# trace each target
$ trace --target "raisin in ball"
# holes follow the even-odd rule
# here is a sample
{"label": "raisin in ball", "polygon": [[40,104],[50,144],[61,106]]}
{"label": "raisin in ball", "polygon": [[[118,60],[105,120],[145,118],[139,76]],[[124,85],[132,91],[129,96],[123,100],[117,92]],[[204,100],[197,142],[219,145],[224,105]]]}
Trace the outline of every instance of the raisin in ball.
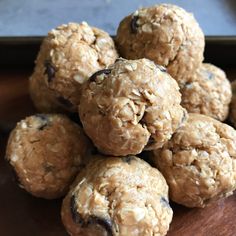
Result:
{"label": "raisin in ball", "polygon": [[93,73],[106,67],[117,59],[117,53],[112,38],[105,32],[97,28],[89,26],[86,22],[80,24],[74,23],[70,23],[66,25],[62,25],[50,31],[44,40],[37,58],[34,72],[29,81],[31,97],[37,109],[41,112],[76,112],[80,97],[81,86]]}
{"label": "raisin in ball", "polygon": [[158,170],[152,167],[144,161],[134,156],[115,158],[117,157],[104,157],[98,156],[93,158],[82,172],[78,176],[72,186],[70,191],[64,199],[61,211],[62,220],[69,234],[75,236],[79,235],[114,236],[125,236],[130,235],[135,236],[141,236],[158,235],[163,236],[167,233],[172,217],[173,213],[168,201],[168,187],[164,178]]}
{"label": "raisin in ball", "polygon": [[187,116],[186,111],[180,104],[181,100],[181,96],[178,85],[174,79],[167,73],[164,68],[147,59],[131,60],[119,59],[107,69],[95,73],[83,87],[79,110],[80,119],[86,134],[90,137],[97,148],[102,152],[109,155],[121,156],[125,156],[130,154],[134,155],[142,152],[143,149],[148,150],[156,149],[162,147],[170,138],[175,131],[184,121]]}
{"label": "raisin in ball", "polygon": [[147,58],[167,68],[168,73],[181,84],[199,67],[203,60],[203,55],[205,43],[204,35],[201,29],[192,14],[177,6],[169,4],[161,4],[145,8],[142,8],[136,11],[122,20],[117,31],[116,41],[119,52],[122,57],[129,59]]}

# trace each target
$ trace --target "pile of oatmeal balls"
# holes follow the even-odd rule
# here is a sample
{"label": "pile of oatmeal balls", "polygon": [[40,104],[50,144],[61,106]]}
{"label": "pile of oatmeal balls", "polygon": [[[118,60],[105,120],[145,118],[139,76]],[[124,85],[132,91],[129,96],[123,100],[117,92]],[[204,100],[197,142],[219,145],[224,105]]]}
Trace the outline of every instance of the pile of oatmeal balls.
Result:
{"label": "pile of oatmeal balls", "polygon": [[[26,118],[18,123],[9,138],[7,149],[7,159],[13,167],[19,178],[20,186],[36,197],[52,199],[64,196],[61,212],[62,221],[70,235],[112,235],[116,236],[141,235],[166,235],[173,215],[168,199],[188,207],[203,207],[215,200],[231,195],[236,188],[236,130],[223,122],[228,116],[231,101],[230,121],[236,125],[236,96],[232,98],[231,86],[224,72],[216,66],[203,62],[203,57],[205,41],[203,32],[192,15],[179,7],[167,3],[146,8],[141,8],[121,21],[114,40],[103,30],[90,26],[85,22],[62,25],[50,31],[41,46],[33,73],[29,80],[30,93],[35,106],[40,113]],[[80,121],[76,123],[68,117],[78,112]],[[142,158],[144,150],[148,156],[145,162]]]}

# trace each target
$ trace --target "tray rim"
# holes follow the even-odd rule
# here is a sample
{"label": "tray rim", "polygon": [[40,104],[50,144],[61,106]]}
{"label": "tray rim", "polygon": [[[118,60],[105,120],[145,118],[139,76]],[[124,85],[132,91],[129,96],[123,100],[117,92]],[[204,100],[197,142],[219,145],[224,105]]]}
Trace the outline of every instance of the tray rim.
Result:
{"label": "tray rim", "polygon": [[[5,36],[1,37],[0,35],[0,55],[1,53],[0,62],[0,67],[8,68],[13,66],[18,67],[33,67],[36,58],[42,42],[45,36],[17,36],[11,37]],[[236,67],[236,35],[228,36],[222,36],[205,36],[205,49],[204,54],[205,62],[209,62],[216,65],[220,66],[227,67],[231,66]],[[115,36],[110,36],[114,39]]]}
{"label": "tray rim", "polygon": [[[6,44],[17,44],[34,43],[40,43],[43,39],[46,36],[0,36],[0,43],[1,45]],[[215,36],[205,36],[206,43],[221,43],[226,44],[224,43],[236,44],[236,35],[223,36],[217,35]],[[112,35],[111,37],[114,38],[116,37]]]}

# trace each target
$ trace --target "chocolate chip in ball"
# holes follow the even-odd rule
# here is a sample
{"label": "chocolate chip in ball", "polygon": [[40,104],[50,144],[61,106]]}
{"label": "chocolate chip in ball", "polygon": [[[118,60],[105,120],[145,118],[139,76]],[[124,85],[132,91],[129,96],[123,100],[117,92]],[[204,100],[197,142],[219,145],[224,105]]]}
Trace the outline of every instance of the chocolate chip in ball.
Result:
{"label": "chocolate chip in ball", "polygon": [[48,78],[48,82],[51,82],[55,77],[55,69],[50,61],[46,60],[44,64],[45,68],[45,73],[46,73]]}
{"label": "chocolate chip in ball", "polygon": [[89,81],[94,82],[96,80],[97,76],[104,74],[107,75],[111,73],[111,69],[105,69],[98,71],[93,74],[89,79]]}
{"label": "chocolate chip in ball", "polygon": [[91,225],[97,225],[101,227],[106,231],[108,236],[113,236],[112,229],[112,224],[110,220],[95,216],[90,216],[88,219],[87,223],[85,227],[87,226],[88,227]]}
{"label": "chocolate chip in ball", "polygon": [[131,31],[131,33],[137,33],[138,27],[137,20],[138,22],[138,17],[139,16],[133,15],[130,23]]}
{"label": "chocolate chip in ball", "polygon": [[82,224],[80,225],[84,224],[84,221],[79,213],[78,214],[77,207],[75,199],[75,197],[73,194],[70,200],[70,206],[71,214],[73,221],[77,224]]}

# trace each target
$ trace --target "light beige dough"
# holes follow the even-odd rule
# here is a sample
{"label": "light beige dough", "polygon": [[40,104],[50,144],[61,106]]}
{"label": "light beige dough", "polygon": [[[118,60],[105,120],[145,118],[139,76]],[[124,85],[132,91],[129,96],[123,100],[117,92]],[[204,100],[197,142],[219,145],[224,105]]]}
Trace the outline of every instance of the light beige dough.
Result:
{"label": "light beige dough", "polygon": [[11,133],[8,142],[6,153],[6,157],[17,174],[20,184],[20,186],[36,197],[40,197],[48,199],[53,199],[63,196],[68,190],[69,186],[82,166],[87,162],[85,158],[91,150],[91,144],[81,128],[63,115],[53,115],[39,114],[37,115],[31,116],[19,122],[16,127]]}
{"label": "light beige dough", "polygon": [[124,18],[121,22],[117,31],[116,41],[119,52],[122,57],[129,59],[147,58],[167,68],[168,73],[181,84],[186,82],[187,78],[199,67],[203,60],[203,55],[205,43],[204,35],[201,29],[192,14],[177,6],[169,4],[161,4],[139,9],[132,14]]}
{"label": "light beige dough", "polygon": [[206,115],[212,117],[221,121],[223,121],[227,118],[229,109],[229,104],[231,100],[232,95],[230,83],[226,76],[225,72],[219,68],[213,65],[204,63],[189,79],[187,83],[181,87],[180,91],[182,95],[182,100],[181,105],[186,108],[188,112],[194,113],[198,113]]}
{"label": "light beige dough", "polygon": [[70,191],[64,199],[61,212],[62,220],[69,234],[73,236],[85,235],[88,236],[148,236],[152,235],[159,236],[163,236],[167,234],[173,213],[168,201],[168,187],[164,178],[158,170],[150,166],[149,164],[138,158],[133,156],[125,157],[99,157],[97,156],[89,163],[85,170],[79,174],[72,186]]}
{"label": "light beige dough", "polygon": [[153,152],[152,160],[165,177],[170,189],[170,199],[180,204],[190,207],[204,207],[209,203],[220,198],[230,196],[236,188],[236,132],[232,127],[205,115],[190,113],[187,121],[184,126],[177,130],[168,143],[161,149]]}
{"label": "light beige dough", "polygon": [[118,56],[112,38],[105,32],[97,28],[89,26],[86,22],[80,24],[74,23],[70,23],[66,25],[62,25],[50,31],[47,36],[43,41],[36,62],[34,71],[29,81],[30,94],[37,109],[42,112],[76,112],[80,97],[81,86],[93,73],[106,67],[114,62]]}
{"label": "light beige dough", "polygon": [[170,75],[166,73],[164,68],[147,59],[131,60],[119,59],[107,69],[95,73],[83,88],[79,110],[80,119],[86,133],[92,140],[97,148],[102,152],[106,154],[118,156],[134,155],[142,152],[143,149],[148,150],[156,149],[161,147],[169,140],[176,129],[180,127],[185,120],[187,116],[186,110],[180,106],[181,96],[178,85]]}

